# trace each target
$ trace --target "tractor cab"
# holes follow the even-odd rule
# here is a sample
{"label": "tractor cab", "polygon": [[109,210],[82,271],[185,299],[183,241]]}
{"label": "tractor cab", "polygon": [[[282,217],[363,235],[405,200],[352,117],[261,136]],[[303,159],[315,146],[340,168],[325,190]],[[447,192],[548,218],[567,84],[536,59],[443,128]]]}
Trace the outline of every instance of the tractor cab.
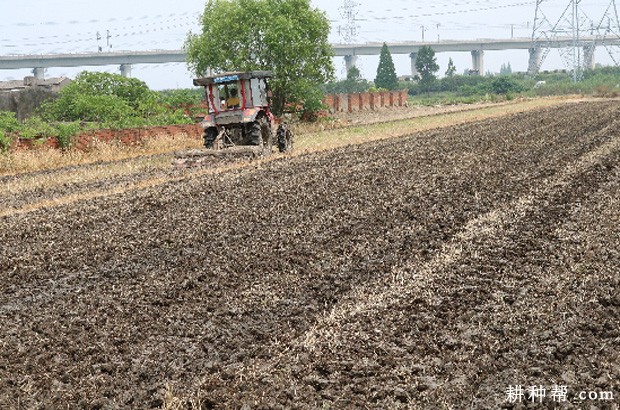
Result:
{"label": "tractor cab", "polygon": [[[208,113],[200,123],[204,131],[204,144],[206,148],[216,149],[241,145],[260,146],[270,153],[273,142],[273,131],[276,120],[270,110],[271,94],[267,80],[273,76],[270,71],[250,71],[248,72],[230,72],[196,79],[192,82],[196,86],[203,86],[205,90],[205,97],[208,107]],[[283,144],[278,139],[278,145],[281,151],[288,151],[292,145],[292,136],[285,125],[283,132],[281,126],[278,130],[278,136],[283,133],[289,136]]]}
{"label": "tractor cab", "polygon": [[194,85],[205,87],[205,97],[208,104],[210,113],[216,113],[233,110],[242,110],[250,108],[261,108],[269,110],[269,92],[267,79],[271,77],[271,73],[267,71],[254,71],[250,72],[242,72],[224,73],[219,75],[211,76],[194,80]]}

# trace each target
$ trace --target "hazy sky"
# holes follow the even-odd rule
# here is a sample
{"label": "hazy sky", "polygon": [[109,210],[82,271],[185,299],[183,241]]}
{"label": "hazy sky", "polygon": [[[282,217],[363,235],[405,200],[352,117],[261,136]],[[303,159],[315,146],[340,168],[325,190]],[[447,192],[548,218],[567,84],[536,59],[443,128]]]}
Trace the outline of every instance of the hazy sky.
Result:
{"label": "hazy sky", "polygon": [[[187,31],[199,31],[197,20],[205,5],[205,0],[152,0],[148,2],[132,2],[124,0],[85,0],[78,2],[66,0],[37,0],[25,2],[5,0],[0,25],[0,55],[96,52],[99,48],[113,51],[130,50],[177,49],[182,47]],[[423,34],[425,40],[531,37],[536,1],[503,0],[465,0],[422,2],[403,0],[383,0],[381,3],[359,0],[353,8],[358,29],[354,36],[357,42],[380,42],[421,41]],[[154,89],[190,87],[192,77],[183,64],[134,65],[131,76],[144,80]],[[332,23],[331,42],[342,42],[342,29],[347,23],[343,16],[345,0],[311,0],[314,6],[326,12]],[[485,52],[485,69],[496,73],[502,64],[510,62],[514,70],[524,71],[527,67],[527,51],[508,51],[504,52]],[[614,2],[608,0],[582,0],[583,21],[590,19],[598,25],[608,6]],[[446,69],[448,58],[453,58],[459,73],[472,66],[469,53],[437,54],[442,73]],[[545,14],[555,23],[569,1],[549,0],[543,4]],[[360,57],[358,63],[365,78],[374,79],[379,57]],[[408,57],[394,55],[398,75],[410,74],[410,61]],[[29,74],[29,70],[0,70],[0,80],[20,79]],[[82,69],[52,68],[47,71],[46,77],[66,75],[72,77]],[[562,60],[552,53],[542,68],[563,68]],[[345,76],[343,59],[335,59],[337,76]],[[597,51],[597,62],[611,62],[605,49]],[[87,68],[101,71],[118,72],[118,66]]]}

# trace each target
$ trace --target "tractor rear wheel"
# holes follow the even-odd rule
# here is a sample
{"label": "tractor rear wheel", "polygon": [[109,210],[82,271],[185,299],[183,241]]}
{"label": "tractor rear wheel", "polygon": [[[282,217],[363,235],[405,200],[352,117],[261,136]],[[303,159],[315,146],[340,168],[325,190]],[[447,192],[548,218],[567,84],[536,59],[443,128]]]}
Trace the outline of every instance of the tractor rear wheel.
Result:
{"label": "tractor rear wheel", "polygon": [[253,123],[252,124],[250,129],[249,144],[252,145],[258,146],[262,145],[262,138],[261,125],[260,120],[258,120]]}
{"label": "tractor rear wheel", "polygon": [[250,145],[262,146],[269,150],[273,144],[273,140],[272,136],[271,125],[267,117],[261,117],[252,124],[250,132]]}
{"label": "tractor rear wheel", "polygon": [[293,147],[293,136],[292,132],[287,124],[282,124],[278,127],[277,134],[277,143],[279,151],[283,153],[291,151]]}

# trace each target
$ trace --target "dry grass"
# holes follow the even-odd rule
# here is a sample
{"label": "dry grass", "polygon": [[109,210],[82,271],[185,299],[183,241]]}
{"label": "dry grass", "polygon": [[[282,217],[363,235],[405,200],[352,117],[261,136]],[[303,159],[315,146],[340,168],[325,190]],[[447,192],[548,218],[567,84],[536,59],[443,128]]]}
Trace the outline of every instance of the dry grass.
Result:
{"label": "dry grass", "polygon": [[2,195],[8,195],[52,188],[59,186],[76,185],[83,184],[104,179],[111,179],[128,175],[141,174],[150,170],[166,168],[169,167],[170,162],[168,158],[160,156],[149,156],[147,157],[140,157],[115,164],[108,163],[96,164],[88,167],[80,168],[71,168],[53,173],[33,174],[28,174],[18,179],[12,179],[5,183],[2,189]]}
{"label": "dry grass", "polygon": [[196,148],[201,146],[201,140],[183,133],[173,136],[161,135],[146,139],[140,144],[128,146],[119,142],[111,143],[106,143],[95,141],[88,151],[71,150],[63,151],[55,149],[40,149],[19,151],[0,155],[0,176],[51,169],[56,169],[70,166],[124,160],[145,156],[169,153],[178,150]]}

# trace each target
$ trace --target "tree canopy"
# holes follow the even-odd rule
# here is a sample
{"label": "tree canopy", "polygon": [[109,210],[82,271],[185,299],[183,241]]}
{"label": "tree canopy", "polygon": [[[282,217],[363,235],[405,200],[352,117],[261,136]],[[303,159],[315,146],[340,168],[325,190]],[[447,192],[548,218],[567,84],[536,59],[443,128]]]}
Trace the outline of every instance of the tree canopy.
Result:
{"label": "tree canopy", "polygon": [[423,46],[419,51],[416,60],[415,65],[418,72],[420,85],[424,90],[428,91],[432,85],[436,80],[436,73],[439,69],[434,50],[429,46]]}
{"label": "tree canopy", "polygon": [[398,81],[393,60],[387,44],[384,43],[381,51],[375,84],[376,87],[391,90],[398,88]]}
{"label": "tree canopy", "polygon": [[198,34],[190,33],[185,44],[188,54],[188,67],[197,76],[205,76],[210,69],[216,72],[262,70],[271,70],[275,74],[270,84],[273,92],[273,110],[281,113],[286,103],[302,104],[308,108],[320,104],[321,96],[315,91],[333,78],[334,70],[332,59],[333,50],[328,40],[330,29],[329,21],[324,12],[312,7],[309,0],[208,0],[201,18],[202,32]]}
{"label": "tree canopy", "polygon": [[453,77],[455,74],[456,70],[456,66],[455,66],[453,61],[452,58],[449,58],[448,69],[447,67],[446,74],[445,72],[446,77]]}

